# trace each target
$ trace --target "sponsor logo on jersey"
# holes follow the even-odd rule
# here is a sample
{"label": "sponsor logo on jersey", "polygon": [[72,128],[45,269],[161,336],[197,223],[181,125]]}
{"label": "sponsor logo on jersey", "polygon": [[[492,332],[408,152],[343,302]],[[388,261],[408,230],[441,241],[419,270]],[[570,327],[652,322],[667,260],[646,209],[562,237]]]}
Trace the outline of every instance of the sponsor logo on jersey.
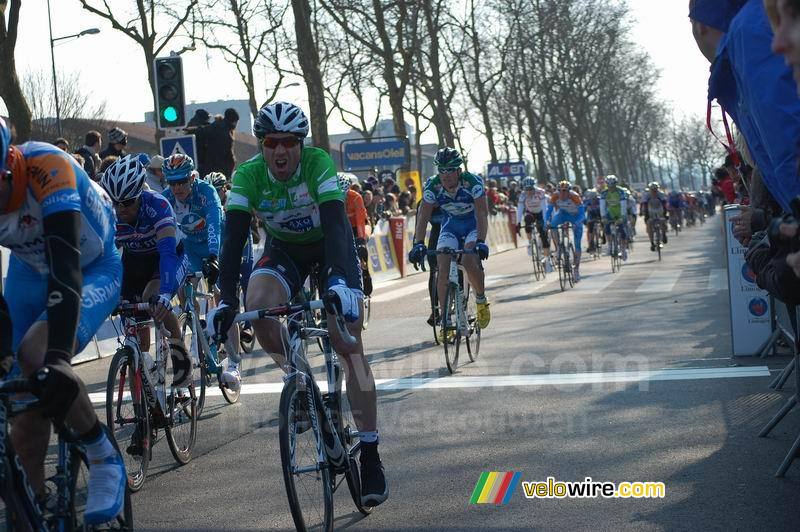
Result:
{"label": "sponsor logo on jersey", "polygon": [[313,230],[313,222],[310,216],[303,217],[294,219],[283,222],[278,222],[281,229],[287,230],[292,232],[303,233]]}
{"label": "sponsor logo on jersey", "polygon": [[21,229],[28,229],[38,224],[39,220],[31,215],[29,214],[25,214],[19,217],[18,226]]}

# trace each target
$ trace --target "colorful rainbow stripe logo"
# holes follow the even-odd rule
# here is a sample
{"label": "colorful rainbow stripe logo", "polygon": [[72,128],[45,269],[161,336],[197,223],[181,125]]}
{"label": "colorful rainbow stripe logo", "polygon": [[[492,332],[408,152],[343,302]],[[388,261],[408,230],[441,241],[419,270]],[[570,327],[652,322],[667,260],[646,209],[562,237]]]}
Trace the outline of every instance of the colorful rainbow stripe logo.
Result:
{"label": "colorful rainbow stripe logo", "polygon": [[519,481],[521,474],[520,472],[483,472],[476,486],[469,503],[508,503],[512,496]]}

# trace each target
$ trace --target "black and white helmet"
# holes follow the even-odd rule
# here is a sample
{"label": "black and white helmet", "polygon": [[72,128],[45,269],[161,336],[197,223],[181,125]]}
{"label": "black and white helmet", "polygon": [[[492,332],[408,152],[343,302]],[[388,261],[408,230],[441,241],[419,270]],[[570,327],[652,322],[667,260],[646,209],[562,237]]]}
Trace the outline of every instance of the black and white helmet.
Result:
{"label": "black and white helmet", "polygon": [[140,162],[136,154],[130,154],[119,158],[105,170],[100,180],[100,184],[109,195],[113,201],[118,203],[138,197],[142,192],[147,172],[145,167]]}
{"label": "black and white helmet", "polygon": [[127,132],[118,127],[115,127],[108,132],[108,139],[111,144],[127,144],[128,136]]}
{"label": "black and white helmet", "polygon": [[263,106],[260,110],[255,120],[253,128],[254,134],[258,139],[263,139],[267,134],[274,133],[290,133],[302,140],[308,135],[309,129],[309,123],[307,118],[303,111],[297,106],[291,103],[285,102],[275,102]]}

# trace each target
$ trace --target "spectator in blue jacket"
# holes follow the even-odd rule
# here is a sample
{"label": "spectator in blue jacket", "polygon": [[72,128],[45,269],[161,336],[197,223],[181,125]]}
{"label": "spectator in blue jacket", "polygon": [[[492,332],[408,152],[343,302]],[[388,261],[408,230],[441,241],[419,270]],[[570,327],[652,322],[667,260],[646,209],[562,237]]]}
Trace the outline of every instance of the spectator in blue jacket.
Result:
{"label": "spectator in blue jacket", "polygon": [[[767,189],[784,210],[788,212],[790,200],[800,193],[800,181],[797,177],[796,141],[800,138],[800,101],[797,97],[791,70],[782,59],[770,51],[773,36],[762,0],[690,0],[690,9],[693,34],[701,51],[712,63],[708,97],[710,102],[716,99],[734,121],[744,136],[747,146]],[[754,207],[763,203],[752,197]]]}

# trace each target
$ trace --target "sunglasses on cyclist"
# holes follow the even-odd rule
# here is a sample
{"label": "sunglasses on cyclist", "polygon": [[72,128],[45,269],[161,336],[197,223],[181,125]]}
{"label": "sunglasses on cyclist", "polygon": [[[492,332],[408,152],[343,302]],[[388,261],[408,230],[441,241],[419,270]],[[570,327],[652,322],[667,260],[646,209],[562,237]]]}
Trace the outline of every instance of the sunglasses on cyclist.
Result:
{"label": "sunglasses on cyclist", "polygon": [[280,145],[287,149],[291,149],[297,146],[302,143],[299,138],[293,137],[273,138],[269,137],[265,137],[262,142],[263,146],[270,149],[276,149]]}
{"label": "sunglasses on cyclist", "polygon": [[170,187],[174,187],[181,186],[189,183],[189,178],[183,178],[183,179],[168,181],[168,186]]}
{"label": "sunglasses on cyclist", "polygon": [[449,174],[455,172],[460,168],[458,167],[449,168],[445,168],[441,167],[443,168],[438,168],[438,173],[441,174]]}
{"label": "sunglasses on cyclist", "polygon": [[122,201],[114,201],[112,202],[115,207],[118,207],[127,208],[133,205],[135,202],[137,198],[132,198]]}

